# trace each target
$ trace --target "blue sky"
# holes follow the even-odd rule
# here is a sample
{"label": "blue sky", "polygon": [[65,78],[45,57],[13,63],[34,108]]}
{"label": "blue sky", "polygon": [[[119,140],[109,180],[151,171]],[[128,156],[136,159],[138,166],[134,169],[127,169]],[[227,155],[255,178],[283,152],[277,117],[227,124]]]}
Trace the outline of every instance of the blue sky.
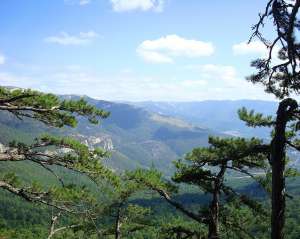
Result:
{"label": "blue sky", "polygon": [[258,13],[264,9],[265,1],[259,0],[246,1],[242,0],[213,0],[209,1],[193,0],[28,0],[24,1],[14,0],[0,0],[0,84],[31,88],[54,93],[87,95],[100,99],[134,101],[150,100],[159,101],[195,101],[210,99],[273,99],[264,93],[262,88],[246,82],[245,77],[253,71],[249,66],[251,59],[266,55],[266,50],[261,43],[255,41],[249,45],[245,44],[251,33],[251,26],[258,20]]}

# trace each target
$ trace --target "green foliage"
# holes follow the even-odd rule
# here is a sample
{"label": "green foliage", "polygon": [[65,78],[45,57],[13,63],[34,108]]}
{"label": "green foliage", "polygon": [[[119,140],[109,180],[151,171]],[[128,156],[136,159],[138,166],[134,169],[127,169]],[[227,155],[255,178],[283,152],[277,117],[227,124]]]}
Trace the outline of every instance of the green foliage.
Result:
{"label": "green foliage", "polygon": [[187,237],[204,238],[207,234],[207,230],[204,225],[200,225],[183,217],[177,216],[171,216],[167,217],[165,216],[160,217],[158,223],[160,225],[159,230],[159,238],[164,239],[172,239],[183,238]]}
{"label": "green foliage", "polygon": [[269,225],[267,216],[260,213],[257,213],[248,207],[244,206],[239,200],[234,200],[225,204],[221,209],[221,223],[222,221],[221,232],[222,238],[234,238],[232,239],[239,238],[267,238],[266,235],[268,232],[270,225]]}
{"label": "green foliage", "polygon": [[[209,147],[196,148],[191,152],[186,154],[185,158],[179,160],[174,163],[177,169],[172,179],[172,183],[163,178],[162,174],[158,171],[154,169],[147,170],[139,169],[129,173],[129,178],[156,192],[166,200],[171,205],[180,211],[189,218],[202,226],[206,225],[211,229],[215,223],[219,221],[224,224],[224,219],[220,220],[219,217],[225,216],[221,213],[218,213],[219,209],[219,205],[226,205],[226,201],[231,202],[237,200],[248,208],[259,214],[263,213],[260,203],[248,197],[237,192],[231,187],[225,183],[226,170],[236,171],[256,179],[249,170],[254,169],[264,169],[268,167],[266,162],[269,151],[269,146],[263,145],[262,141],[255,138],[248,139],[240,138],[229,138],[209,137]],[[175,201],[170,193],[176,192],[177,187],[174,183],[182,183],[196,186],[206,193],[211,194],[210,206],[202,205],[196,205],[197,207],[190,208],[186,205]],[[190,231],[182,225],[169,230],[169,237],[199,235],[197,231]],[[222,194],[223,200],[218,197]],[[219,234],[217,229],[215,233]],[[247,233],[251,234],[251,231]]]}
{"label": "green foliage", "polygon": [[1,180],[3,180],[3,181],[13,185],[18,186],[22,183],[21,182],[14,172],[10,172],[6,173],[2,175],[1,176]]}
{"label": "green foliage", "polygon": [[165,190],[168,192],[177,192],[177,188],[178,189],[175,185],[168,181],[164,178],[162,173],[154,168],[152,168],[148,170],[146,169],[137,169],[133,171],[127,172],[127,175],[128,179],[133,180],[139,185],[143,187],[149,188],[153,190]]}
{"label": "green foliage", "polygon": [[262,147],[262,141],[255,138],[248,139],[240,138],[226,138],[210,137],[209,140],[210,146],[205,148],[196,148],[191,152],[187,154],[184,160],[180,160],[174,163],[177,169],[173,179],[176,182],[191,183],[200,186],[203,190],[211,191],[211,182],[216,176],[215,170],[211,167],[221,167],[222,165],[226,168],[238,171],[242,173],[247,173],[247,170],[252,168],[261,169],[266,167],[266,156],[268,153],[268,148]]}
{"label": "green foliage", "polygon": [[252,110],[248,111],[245,107],[243,107],[237,111],[240,119],[245,122],[246,122],[247,126],[252,127],[270,127],[274,125],[274,120],[272,116],[264,116],[263,114],[259,113],[255,113],[254,110]]}
{"label": "green foliage", "polygon": [[0,86],[0,110],[7,110],[14,114],[20,118],[27,117],[35,119],[49,125],[57,127],[62,127],[65,125],[75,127],[77,123],[76,116],[84,116],[88,118],[91,123],[98,123],[98,118],[105,118],[110,114],[106,112],[88,104],[84,99],[76,100],[62,100],[57,96],[53,94],[47,94],[31,90],[16,89],[12,90]]}

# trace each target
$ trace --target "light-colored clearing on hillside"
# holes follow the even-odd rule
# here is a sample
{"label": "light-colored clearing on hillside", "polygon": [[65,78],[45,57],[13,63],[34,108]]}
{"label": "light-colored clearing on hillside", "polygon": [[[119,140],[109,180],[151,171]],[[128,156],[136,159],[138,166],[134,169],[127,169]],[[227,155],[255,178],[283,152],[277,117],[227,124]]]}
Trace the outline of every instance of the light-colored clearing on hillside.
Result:
{"label": "light-colored clearing on hillside", "polygon": [[180,119],[167,116],[165,116],[157,114],[152,114],[151,117],[151,119],[158,122],[167,124],[182,128],[188,128],[190,129],[195,128],[192,125]]}

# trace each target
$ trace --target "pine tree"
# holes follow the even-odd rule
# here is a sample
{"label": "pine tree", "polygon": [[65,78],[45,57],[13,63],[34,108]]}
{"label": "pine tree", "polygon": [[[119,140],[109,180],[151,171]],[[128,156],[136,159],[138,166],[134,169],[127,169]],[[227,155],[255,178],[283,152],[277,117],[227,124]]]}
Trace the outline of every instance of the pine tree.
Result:
{"label": "pine tree", "polygon": [[111,202],[107,208],[109,216],[113,218],[113,227],[104,234],[110,234],[107,232],[111,231],[115,239],[125,238],[140,230],[142,230],[150,224],[149,218],[150,212],[150,208],[143,207],[130,201],[133,197],[135,195],[144,188],[144,187],[131,180],[127,180],[126,176],[122,175],[124,176],[119,177],[119,183],[114,185],[113,193],[110,197]]}
{"label": "pine tree", "polygon": [[[299,66],[300,54],[300,46],[296,33],[300,28],[299,19],[297,14],[299,10],[300,4],[299,0],[292,1],[282,0],[269,0],[263,13],[260,14],[258,23],[253,26],[253,33],[250,39],[250,43],[256,37],[265,45],[269,52],[267,58],[254,60],[251,65],[257,69],[257,72],[250,76],[248,80],[255,84],[261,84],[265,87],[265,91],[272,94],[281,100],[278,107],[276,118],[266,117],[260,114],[255,114],[244,109],[239,112],[242,120],[246,121],[249,126],[257,127],[264,126],[272,127],[274,132],[272,136],[270,156],[270,162],[272,169],[272,217],[271,221],[272,225],[272,239],[284,239],[285,203],[286,194],[285,185],[285,166],[287,161],[286,152],[286,148],[289,147],[299,150],[295,137],[299,128],[299,107],[297,101],[292,98],[288,98],[293,94],[298,94],[300,87],[300,70]],[[265,24],[269,19],[274,25],[275,38],[269,40],[265,39],[262,30]],[[277,53],[278,59],[275,59]]]}
{"label": "pine tree", "polygon": [[164,181],[161,174],[155,170],[137,170],[132,174],[132,178],[138,182],[157,192],[171,205],[188,217],[199,223],[208,226],[208,239],[215,239],[220,238],[220,214],[221,196],[228,200],[238,199],[240,203],[242,203],[257,211],[261,209],[258,203],[245,195],[241,195],[233,188],[226,184],[225,179],[227,171],[234,171],[255,178],[251,173],[250,169],[264,169],[266,164],[266,156],[269,152],[270,148],[259,140],[254,138],[248,140],[241,138],[226,138],[210,137],[209,142],[210,146],[205,148],[195,148],[192,152],[187,154],[184,160],[180,160],[175,163],[177,170],[172,180],[176,183],[183,183],[196,186],[202,191],[211,195],[210,204],[208,208],[201,208],[198,213],[187,208],[183,204],[173,200],[170,193],[175,189],[173,184]]}

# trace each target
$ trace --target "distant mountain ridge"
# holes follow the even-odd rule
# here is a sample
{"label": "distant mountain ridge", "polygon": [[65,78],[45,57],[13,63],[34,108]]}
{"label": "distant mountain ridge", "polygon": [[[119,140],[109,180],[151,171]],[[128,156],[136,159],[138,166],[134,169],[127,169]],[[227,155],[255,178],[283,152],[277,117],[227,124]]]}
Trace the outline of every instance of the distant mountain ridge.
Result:
{"label": "distant mountain ridge", "polygon": [[269,138],[269,130],[262,128],[253,129],[245,126],[245,123],[240,120],[237,113],[238,109],[245,107],[250,110],[252,109],[259,113],[262,113],[266,115],[275,115],[277,108],[277,102],[273,101],[251,100],[205,100],[207,101],[183,102],[157,102],[153,101],[139,102],[130,103],[136,106],[149,110],[149,111],[178,118],[194,125],[211,129],[234,136],[240,136],[251,137],[255,136],[265,138]]}
{"label": "distant mountain ridge", "polygon": [[[79,123],[77,128],[66,128],[60,129],[48,128],[41,124],[30,120],[20,121],[13,116],[5,112],[0,112],[0,143],[7,143],[16,138],[22,141],[29,141],[40,134],[46,132],[63,135],[69,135],[78,139],[91,147],[102,147],[111,152],[112,157],[105,162],[116,170],[132,169],[138,167],[149,167],[154,166],[168,175],[174,170],[172,162],[181,157],[195,147],[206,146],[210,135],[226,137],[234,136],[257,137],[268,139],[269,135],[269,131],[263,128],[259,129],[255,129],[247,127],[244,122],[240,121],[237,114],[237,110],[244,106],[249,109],[254,109],[255,111],[270,115],[276,113],[276,102],[246,100],[234,101],[212,101],[190,102],[158,102],[118,103],[94,99],[84,95],[84,97],[88,102],[111,113],[110,117],[104,120],[98,125],[89,124],[84,118],[79,118]],[[61,98],[67,98],[78,99],[83,96],[70,95],[65,95]],[[300,164],[300,161],[296,159],[295,163]]]}
{"label": "distant mountain ridge", "polygon": [[[0,143],[7,143],[11,140],[17,138],[23,141],[29,141],[40,134],[46,132],[63,135],[69,135],[78,139],[84,143],[92,147],[100,146],[111,152],[112,157],[106,161],[112,167],[117,170],[131,169],[137,167],[149,167],[154,166],[168,174],[171,172],[173,167],[172,162],[195,147],[207,145],[207,140],[209,135],[222,135],[215,131],[209,129],[197,127],[193,125],[175,117],[158,114],[137,106],[126,104],[98,100],[85,96],[84,98],[90,103],[111,113],[110,117],[104,120],[98,125],[89,124],[84,118],[79,118],[79,125],[75,128],[65,128],[61,129],[47,128],[41,124],[27,119],[23,121],[18,120],[13,116],[4,112],[0,112]],[[67,95],[62,96],[62,98],[67,98],[77,99],[81,96]]]}

